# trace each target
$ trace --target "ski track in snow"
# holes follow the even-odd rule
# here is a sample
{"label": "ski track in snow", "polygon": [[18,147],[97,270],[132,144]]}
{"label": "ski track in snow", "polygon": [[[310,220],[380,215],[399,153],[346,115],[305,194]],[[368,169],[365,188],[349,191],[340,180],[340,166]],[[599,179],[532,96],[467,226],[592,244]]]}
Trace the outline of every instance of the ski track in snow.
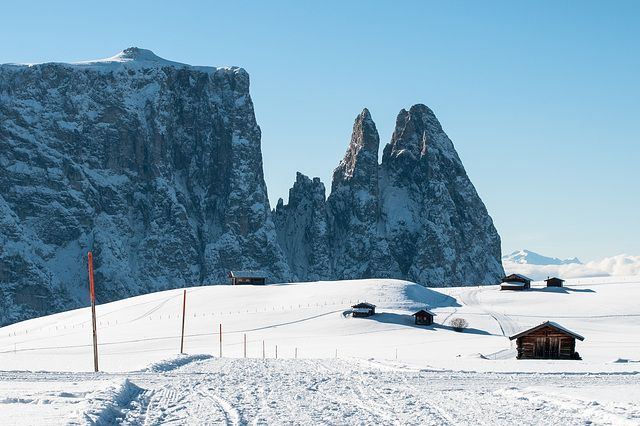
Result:
{"label": "ski track in snow", "polygon": [[[58,373],[53,378],[49,372],[0,372],[4,383],[30,382],[39,390],[37,394],[21,400],[9,397],[0,401],[0,415],[9,404],[46,404],[45,400],[61,405],[56,409],[61,418],[32,419],[31,425],[48,423],[154,425],[169,424],[263,425],[267,424],[346,425],[378,424],[383,425],[476,425],[528,425],[551,424],[573,425],[598,424],[632,425],[640,423],[640,408],[631,404],[603,404],[550,393],[546,388],[577,389],[585,385],[606,388],[629,383],[628,374],[523,374],[412,370],[401,367],[389,368],[371,361],[348,359],[301,360],[198,358],[194,357],[192,361],[166,372],[97,373]],[[80,388],[92,388],[98,382],[105,384],[104,389],[88,393],[83,403],[65,404],[56,402],[55,394],[47,396],[47,386],[66,381]]]}
{"label": "ski track in snow", "polygon": [[[486,306],[480,303],[478,296],[482,288],[476,288],[460,294],[460,301],[466,305],[477,309],[490,315],[498,324],[503,334],[506,338],[519,332],[520,328],[518,324],[508,316],[487,308]],[[510,348],[502,350],[486,355],[486,357],[493,359],[507,359],[515,357],[516,351],[515,346],[513,341],[510,341]]]}

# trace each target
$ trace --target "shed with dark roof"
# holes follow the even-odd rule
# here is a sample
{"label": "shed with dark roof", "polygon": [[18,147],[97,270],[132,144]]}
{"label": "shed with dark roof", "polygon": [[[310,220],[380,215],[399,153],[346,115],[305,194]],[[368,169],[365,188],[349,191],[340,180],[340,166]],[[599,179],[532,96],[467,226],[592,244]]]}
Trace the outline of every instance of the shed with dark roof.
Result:
{"label": "shed with dark roof", "polygon": [[551,278],[549,278],[544,281],[547,283],[547,287],[563,287],[563,284],[565,280],[555,277]]}
{"label": "shed with dark roof", "polygon": [[583,337],[567,329],[552,321],[547,321],[539,325],[531,328],[509,337],[510,340],[516,340],[517,346],[517,359],[581,359],[579,355],[575,350],[575,343],[576,339],[583,341]]}
{"label": "shed with dark roof", "polygon": [[532,279],[520,274],[512,274],[501,279],[501,290],[519,290],[530,289],[530,286]]}
{"label": "shed with dark roof", "polygon": [[421,309],[421,310],[413,314],[412,314],[415,318],[415,324],[418,325],[432,325],[435,314],[434,314],[430,312],[426,309]]}
{"label": "shed with dark roof", "polygon": [[227,277],[231,278],[231,285],[266,285],[267,274],[263,271],[230,271],[229,276]]}
{"label": "shed with dark roof", "polygon": [[366,302],[362,302],[352,306],[352,317],[365,317],[370,316],[375,314],[375,310],[376,306],[372,304]]}

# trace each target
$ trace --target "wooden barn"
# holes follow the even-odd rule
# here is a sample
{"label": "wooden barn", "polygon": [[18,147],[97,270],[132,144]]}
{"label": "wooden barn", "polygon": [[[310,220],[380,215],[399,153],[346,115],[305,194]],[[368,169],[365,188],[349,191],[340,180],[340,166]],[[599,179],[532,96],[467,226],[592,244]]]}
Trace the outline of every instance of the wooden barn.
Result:
{"label": "wooden barn", "polygon": [[544,281],[547,283],[547,287],[563,287],[563,284],[565,280],[563,280],[559,278],[553,277],[554,278],[549,278]]}
{"label": "wooden barn", "polygon": [[352,313],[353,317],[367,317],[375,314],[375,310],[376,306],[372,304],[366,302],[362,302],[352,306]]}
{"label": "wooden barn", "polygon": [[517,359],[572,359],[576,360],[581,359],[579,355],[575,350],[575,343],[576,339],[583,341],[583,337],[566,329],[554,322],[547,321],[539,325],[509,337],[510,341],[516,339],[517,347]]}
{"label": "wooden barn", "polygon": [[425,309],[421,309],[421,310],[413,314],[412,314],[415,318],[415,324],[418,325],[432,325],[435,314],[432,313]]}
{"label": "wooden barn", "polygon": [[521,290],[530,289],[530,286],[532,279],[520,274],[512,274],[508,276],[501,279],[501,290]]}
{"label": "wooden barn", "polygon": [[265,285],[267,276],[263,271],[230,271],[229,276],[232,285]]}

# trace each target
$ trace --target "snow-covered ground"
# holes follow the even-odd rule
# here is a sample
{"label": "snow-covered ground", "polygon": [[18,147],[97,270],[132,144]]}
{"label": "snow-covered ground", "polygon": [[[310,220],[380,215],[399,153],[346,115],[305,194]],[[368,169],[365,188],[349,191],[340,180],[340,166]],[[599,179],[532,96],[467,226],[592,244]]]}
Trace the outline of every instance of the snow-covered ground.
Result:
{"label": "snow-covered ground", "polygon": [[[18,323],[0,329],[0,418],[2,424],[116,423],[139,424],[179,423],[206,424],[506,424],[640,424],[640,277],[611,277],[568,280],[564,288],[543,288],[541,281],[525,292],[499,291],[498,286],[430,289],[399,280],[369,280],[252,286],[187,288],[184,353],[180,355],[183,290],[161,292],[97,306],[100,373],[94,373],[90,309],[82,309]],[[516,360],[513,342],[506,337],[550,319],[586,338],[576,346],[582,361],[548,361]],[[361,301],[375,303],[377,314],[368,318],[351,318],[349,306]],[[411,314],[425,307],[436,314],[434,326],[415,326]],[[467,320],[470,327],[461,334],[451,330],[447,322],[456,316]],[[220,358],[219,330],[222,324],[222,358]]]}

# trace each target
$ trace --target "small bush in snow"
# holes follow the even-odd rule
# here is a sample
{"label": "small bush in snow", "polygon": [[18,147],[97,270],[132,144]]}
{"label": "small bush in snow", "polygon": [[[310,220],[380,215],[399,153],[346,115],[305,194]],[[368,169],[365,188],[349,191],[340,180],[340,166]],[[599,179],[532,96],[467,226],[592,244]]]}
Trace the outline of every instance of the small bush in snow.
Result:
{"label": "small bush in snow", "polygon": [[461,318],[453,318],[449,323],[452,328],[456,331],[461,333],[464,329],[468,327],[468,323],[465,319]]}

